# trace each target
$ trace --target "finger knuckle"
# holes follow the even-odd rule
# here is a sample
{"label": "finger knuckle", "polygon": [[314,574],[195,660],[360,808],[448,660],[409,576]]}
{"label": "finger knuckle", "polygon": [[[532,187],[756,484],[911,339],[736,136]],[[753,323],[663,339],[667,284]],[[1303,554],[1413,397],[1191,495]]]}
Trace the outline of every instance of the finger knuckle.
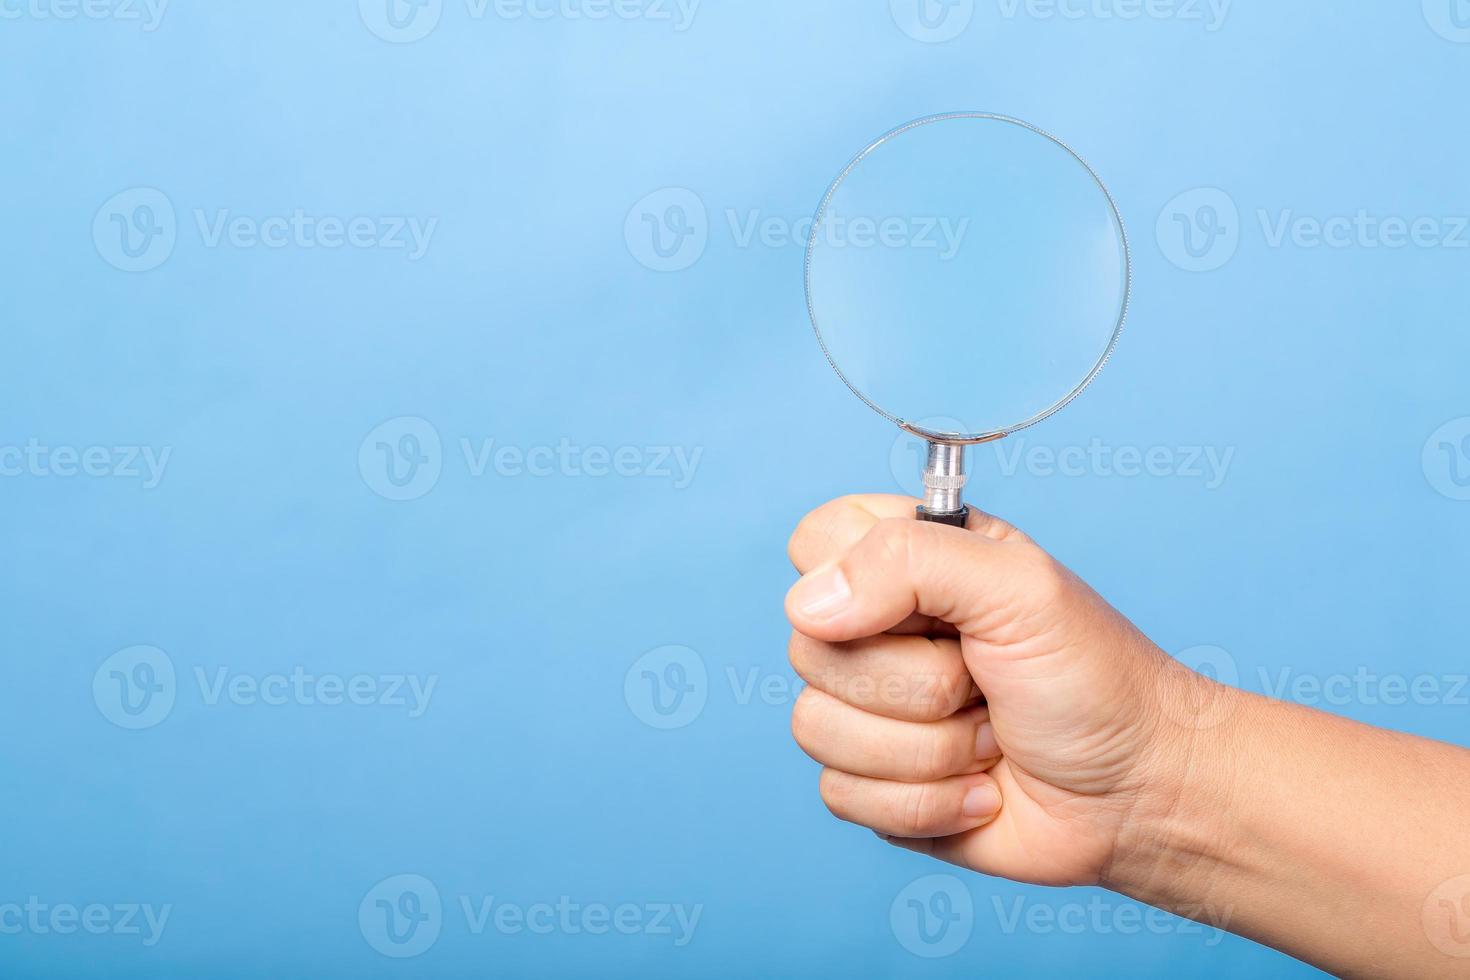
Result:
{"label": "finger knuckle", "polygon": [[812,526],[816,511],[807,515],[800,520],[788,540],[787,547],[787,556],[794,566],[800,567],[803,562],[803,555],[809,550],[808,543],[812,538],[813,533]]}
{"label": "finger knuckle", "polygon": [[809,687],[797,699],[792,709],[791,728],[793,737],[797,744],[804,749],[809,749],[812,743],[815,730],[815,697]]}
{"label": "finger knuckle", "polygon": [[810,668],[812,657],[812,641],[794,630],[788,642],[788,661],[799,676],[806,677]]}
{"label": "finger knuckle", "polygon": [[886,519],[876,524],[869,534],[869,540],[875,553],[875,557],[887,567],[897,566],[902,567],[907,565],[910,553],[914,525],[913,521],[894,519]]}
{"label": "finger knuckle", "polygon": [[845,789],[843,780],[832,769],[824,769],[819,780],[819,793],[822,800],[829,812],[840,819],[848,819],[850,812],[850,801],[849,796]]}
{"label": "finger knuckle", "polygon": [[788,558],[799,567],[816,563],[833,538],[834,532],[844,520],[853,520],[854,516],[866,513],[855,496],[844,496],[828,502],[809,512],[799,521],[788,542]]}
{"label": "finger knuckle", "polygon": [[1001,518],[989,513],[972,510],[971,528],[997,541],[1006,541],[1029,542],[1029,538],[1015,526]]}
{"label": "finger knuckle", "polygon": [[1041,599],[1050,600],[1066,594],[1071,584],[1071,573],[1059,562],[1041,548],[1033,546],[1026,546],[1023,551],[1024,583],[1028,590]]}
{"label": "finger knuckle", "polygon": [[949,775],[951,754],[945,738],[941,737],[936,725],[936,730],[926,733],[926,737],[920,739],[911,772],[920,780],[926,781],[942,778]]}
{"label": "finger knuckle", "polygon": [[962,709],[966,701],[970,684],[968,673],[961,677],[950,674],[936,674],[916,679],[913,687],[914,693],[910,703],[914,713],[914,720],[927,723],[937,722],[952,716]]}
{"label": "finger knuckle", "polygon": [[899,829],[904,837],[923,837],[938,825],[940,818],[939,791],[933,785],[919,784],[911,787],[907,790],[899,820]]}

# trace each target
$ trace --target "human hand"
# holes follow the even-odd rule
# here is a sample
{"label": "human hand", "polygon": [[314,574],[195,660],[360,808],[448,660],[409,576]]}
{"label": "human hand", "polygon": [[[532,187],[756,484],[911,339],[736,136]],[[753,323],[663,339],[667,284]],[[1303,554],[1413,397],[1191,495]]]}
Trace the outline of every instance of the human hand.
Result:
{"label": "human hand", "polygon": [[1159,717],[1162,686],[1206,681],[1192,674],[1187,682],[1166,656],[1098,595],[1019,531],[993,517],[973,512],[967,530],[914,521],[914,500],[890,496],[860,496],[831,501],[803,519],[789,543],[790,558],[803,576],[787,596],[791,662],[808,685],[796,703],[791,726],[799,746],[823,766],[821,796],[836,816],[871,828],[891,842],[984,873],[1049,886],[1107,884],[1116,863],[1129,858],[1125,828],[1165,820],[1174,802],[1189,732]]}
{"label": "human hand", "polygon": [[1182,667],[1022,533],[998,520],[975,512],[967,530],[915,521],[910,498],[871,496],[837,499],[806,516],[791,539],[789,554],[803,577],[787,596],[792,662],[807,683],[791,720],[798,744],[822,765],[821,796],[837,816],[872,828],[890,842],[980,872],[1045,886],[1099,885],[1274,946],[1339,976],[1462,976],[1467,951],[1458,916],[1470,888],[1463,820],[1470,804],[1470,752],[1227,687]]}

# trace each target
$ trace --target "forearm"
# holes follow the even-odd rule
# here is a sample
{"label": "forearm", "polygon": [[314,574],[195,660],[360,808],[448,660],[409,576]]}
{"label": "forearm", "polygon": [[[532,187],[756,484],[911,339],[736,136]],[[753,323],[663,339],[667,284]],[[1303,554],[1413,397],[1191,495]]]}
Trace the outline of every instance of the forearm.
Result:
{"label": "forearm", "polygon": [[1470,873],[1470,751],[1366,726],[1339,717],[1197,681],[1164,690],[1164,698],[1195,698],[1195,714],[1161,718],[1160,779],[1169,787],[1131,823],[1108,884],[1132,897],[1219,925],[1344,976],[1470,976],[1470,943],[1470,896],[1470,887],[1443,889],[1445,882]]}

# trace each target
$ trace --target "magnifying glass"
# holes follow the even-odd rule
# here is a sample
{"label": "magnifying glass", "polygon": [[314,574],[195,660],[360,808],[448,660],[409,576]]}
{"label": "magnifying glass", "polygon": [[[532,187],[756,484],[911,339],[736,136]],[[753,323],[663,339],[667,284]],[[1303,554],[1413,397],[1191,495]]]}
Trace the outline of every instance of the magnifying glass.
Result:
{"label": "magnifying glass", "polygon": [[806,255],[806,293],[811,320],[827,360],[849,388],[873,410],[929,444],[918,519],[964,527],[965,447],[996,440],[1045,420],[1075,399],[1101,371],[1114,350],[1126,318],[1131,285],[1131,257],[1120,212],[1100,178],[1080,156],[1058,139],[1020,119],[967,111],[921,118],[887,133],[861,151],[830,186],[814,218]]}

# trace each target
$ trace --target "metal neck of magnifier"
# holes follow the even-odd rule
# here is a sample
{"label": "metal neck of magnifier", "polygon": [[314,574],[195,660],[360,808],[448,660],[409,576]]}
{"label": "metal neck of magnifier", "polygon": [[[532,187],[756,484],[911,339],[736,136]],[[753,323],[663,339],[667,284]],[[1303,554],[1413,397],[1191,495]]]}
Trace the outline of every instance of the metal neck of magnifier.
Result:
{"label": "metal neck of magnifier", "polygon": [[962,528],[968,525],[969,508],[963,503],[963,491],[967,481],[964,445],[929,441],[924,475],[924,502],[916,509],[919,521],[943,524]]}
{"label": "metal neck of magnifier", "polygon": [[967,480],[965,455],[967,447],[990,442],[1002,438],[1006,433],[1002,431],[973,436],[935,432],[898,419],[899,428],[924,440],[928,447],[923,477],[924,499],[915,511],[920,521],[964,528],[968,526],[969,510],[962,499]]}

